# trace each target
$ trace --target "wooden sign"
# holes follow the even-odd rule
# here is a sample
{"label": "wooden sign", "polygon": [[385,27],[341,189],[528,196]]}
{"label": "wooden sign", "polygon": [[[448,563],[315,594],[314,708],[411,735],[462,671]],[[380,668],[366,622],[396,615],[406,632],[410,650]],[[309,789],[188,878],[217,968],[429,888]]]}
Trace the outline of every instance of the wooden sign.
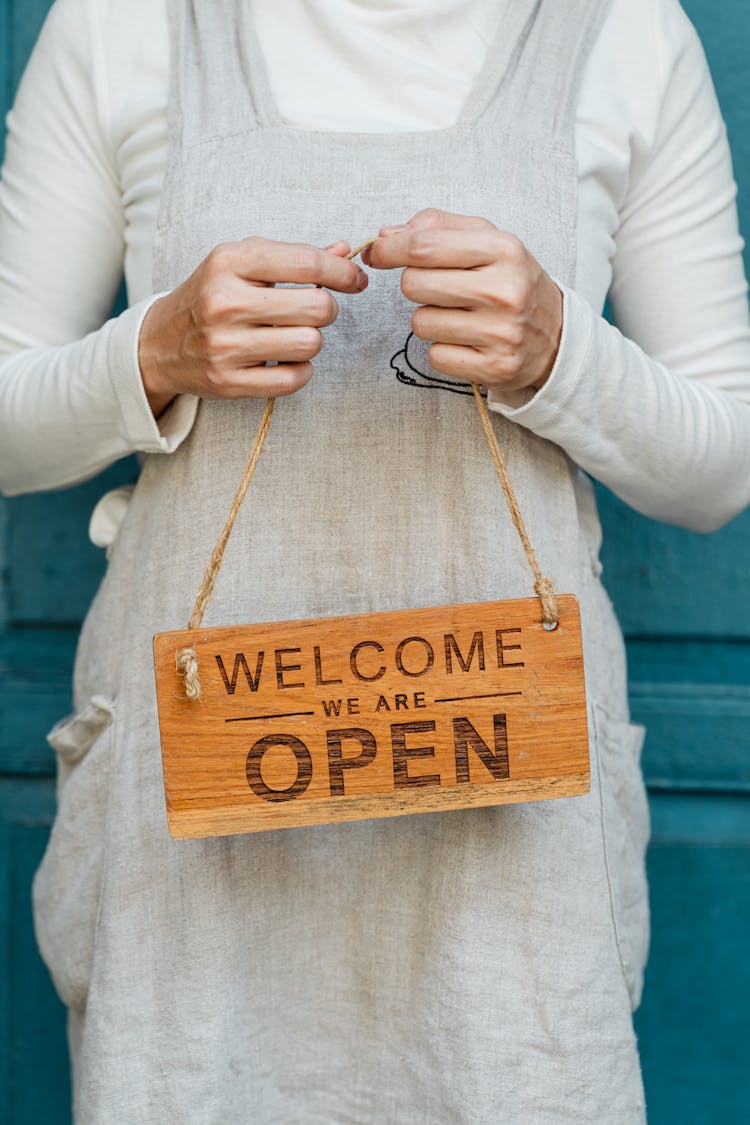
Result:
{"label": "wooden sign", "polygon": [[[560,623],[554,631],[543,628],[538,598],[257,625],[222,627],[158,634],[154,640],[157,692],[169,829],[176,837],[198,837],[570,796],[589,791],[589,756],[579,610],[575,596],[560,596]],[[199,658],[202,700],[189,701],[175,666],[176,651],[192,645]]]}

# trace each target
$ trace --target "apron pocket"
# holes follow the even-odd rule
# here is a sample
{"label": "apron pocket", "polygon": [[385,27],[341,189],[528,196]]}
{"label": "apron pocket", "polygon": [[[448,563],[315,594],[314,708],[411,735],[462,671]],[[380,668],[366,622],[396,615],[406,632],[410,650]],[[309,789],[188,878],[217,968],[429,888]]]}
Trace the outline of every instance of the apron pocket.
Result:
{"label": "apron pocket", "polygon": [[33,883],[34,922],[39,948],[61,998],[65,1004],[80,1011],[85,1007],[93,959],[94,935],[100,895],[104,824],[111,752],[114,701],[95,695],[81,711],[57,723],[47,738],[56,753],[58,769],[58,807],[47,847]]}
{"label": "apron pocket", "polygon": [[606,869],[616,938],[621,967],[634,1011],[640,1001],[649,937],[649,912],[645,857],[650,829],[648,803],[640,765],[645,728],[610,716],[600,705],[594,704],[595,739],[600,777],[601,818]]}

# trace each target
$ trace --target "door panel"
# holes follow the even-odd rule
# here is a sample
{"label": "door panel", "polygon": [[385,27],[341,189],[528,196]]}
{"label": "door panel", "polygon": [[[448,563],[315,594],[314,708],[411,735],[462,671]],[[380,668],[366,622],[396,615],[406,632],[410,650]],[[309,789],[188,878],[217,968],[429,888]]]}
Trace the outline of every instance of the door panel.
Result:
{"label": "door panel", "polygon": [[2,958],[0,962],[0,1013],[1,1019],[0,1120],[8,1125],[63,1125],[70,1120],[70,1085],[65,1029],[65,1013],[37,951],[33,934],[30,897],[31,878],[42,856],[54,808],[54,783],[49,780],[3,779],[0,783],[0,932],[2,936]]}
{"label": "door panel", "polygon": [[750,1068],[747,1063],[750,1040],[750,962],[746,956],[750,926],[750,802],[746,797],[718,796],[686,796],[660,793],[651,797],[652,841],[648,856],[653,932],[643,1005],[635,1020],[640,1042],[650,1122],[676,1125],[741,1125],[750,1120]]}
{"label": "door panel", "polygon": [[[138,466],[134,458],[127,458],[94,479],[69,491],[18,497],[7,500],[6,569],[7,580],[6,615],[8,623],[17,626],[69,625],[81,622],[103,573],[104,559],[102,551],[88,540],[88,522],[95,503],[109,489],[137,480]],[[29,558],[36,559],[36,566],[29,567]]]}

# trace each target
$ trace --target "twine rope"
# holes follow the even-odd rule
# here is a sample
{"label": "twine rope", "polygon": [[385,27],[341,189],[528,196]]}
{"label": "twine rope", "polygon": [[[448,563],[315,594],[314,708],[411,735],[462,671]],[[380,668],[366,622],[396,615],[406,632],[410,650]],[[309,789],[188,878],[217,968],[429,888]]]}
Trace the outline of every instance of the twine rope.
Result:
{"label": "twine rope", "polygon": [[[266,401],[258,429],[240,481],[235,493],[228,517],[210,558],[187,626],[190,630],[199,628],[211,597],[222,562],[225,549],[233,528],[235,520],[257,467],[270,426],[275,403],[275,397],[269,397]],[[186,696],[192,700],[199,700],[202,694],[199,673],[199,660],[194,648],[186,647],[176,652],[176,670],[183,677]]]}
{"label": "twine rope", "polygon": [[513,522],[522,544],[527,560],[535,578],[534,589],[541,602],[544,625],[550,629],[556,628],[559,622],[559,607],[553,580],[543,576],[527,532],[526,528],[495,432],[492,426],[487,407],[477,384],[471,383],[473,392],[487,442]]}
{"label": "twine rope", "polygon": [[[472,383],[472,389],[488,445],[512,519],[535,579],[534,589],[541,602],[544,627],[555,629],[559,620],[559,610],[553,580],[542,575],[530,540],[484,400],[476,383]],[[235,520],[256,470],[270,426],[275,403],[275,397],[269,397],[266,401],[260,423],[240,481],[234,496],[228,517],[207,565],[195,603],[187,625],[188,631],[199,628],[213,591]],[[199,671],[199,660],[195,649],[189,646],[177,651],[175,659],[177,672],[182,676],[186,695],[192,701],[200,701],[202,693]],[[378,240],[376,236],[366,240],[348,253],[345,258],[352,259]]]}

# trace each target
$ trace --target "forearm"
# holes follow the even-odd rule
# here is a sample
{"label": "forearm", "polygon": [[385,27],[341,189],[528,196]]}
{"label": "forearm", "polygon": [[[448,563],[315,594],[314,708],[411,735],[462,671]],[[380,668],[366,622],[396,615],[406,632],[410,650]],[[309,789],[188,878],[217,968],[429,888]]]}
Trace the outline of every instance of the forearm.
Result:
{"label": "forearm", "polygon": [[0,199],[0,489],[10,494],[63,486],[84,478],[132,451],[170,451],[188,433],[196,407],[191,399],[175,401],[156,423],[146,400],[136,357],[141,317],[152,298],[106,322],[122,274],[125,237],[125,216],[114,146],[108,130],[106,78],[97,31],[96,8],[86,0],[53,7],[25,72],[9,121]]}
{"label": "forearm", "polygon": [[[700,43],[681,9],[671,3],[653,8],[653,34],[663,56],[661,87],[653,98],[637,100],[617,130],[592,132],[589,145],[612,143],[628,162],[623,188],[613,232],[611,306],[622,334],[598,316],[604,295],[589,283],[594,271],[584,274],[580,292],[566,294],[562,343],[550,381],[534,395],[506,396],[494,408],[564,448],[571,458],[641,513],[702,531],[715,528],[739,512],[750,500],[750,322],[735,199],[736,191],[726,134]],[[586,153],[586,174],[598,175],[597,158]],[[597,78],[604,89],[606,73]]]}
{"label": "forearm", "polygon": [[750,405],[735,395],[688,379],[647,356],[642,349],[597,315],[581,297],[566,289],[563,337],[555,368],[545,387],[520,407],[489,403],[512,419],[562,447],[575,462],[642,514],[699,531],[711,531],[730,519],[750,503]]}
{"label": "forearm", "polygon": [[149,298],[79,340],[59,347],[40,347],[16,351],[0,361],[0,489],[8,495],[69,485],[92,475],[114,461],[133,452],[172,452],[190,429],[195,411],[195,400],[186,395],[176,400],[156,424],[141,383],[137,357],[138,333],[143,316],[155,298]]}

